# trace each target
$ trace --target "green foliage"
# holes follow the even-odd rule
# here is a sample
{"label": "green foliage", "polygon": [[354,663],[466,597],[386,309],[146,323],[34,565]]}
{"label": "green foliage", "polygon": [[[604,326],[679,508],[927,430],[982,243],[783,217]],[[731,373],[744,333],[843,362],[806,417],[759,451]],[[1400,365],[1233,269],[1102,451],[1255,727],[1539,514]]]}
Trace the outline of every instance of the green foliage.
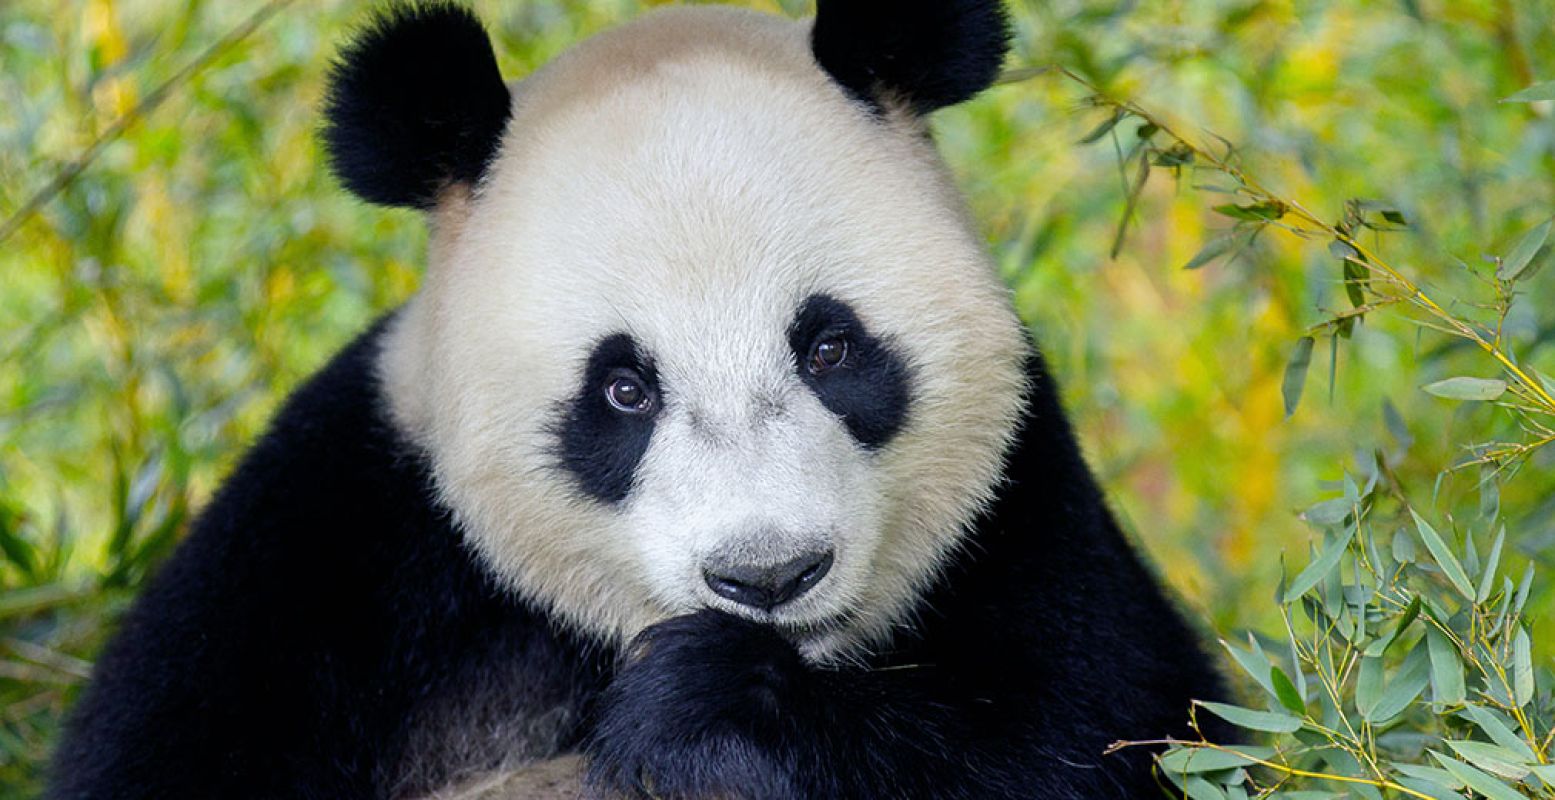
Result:
{"label": "green foliage", "polygon": [[[1478,524],[1451,543],[1409,504],[1409,489],[1396,477],[1404,458],[1374,450],[1363,458],[1364,488],[1345,475],[1342,496],[1318,503],[1300,515],[1319,537],[1310,562],[1276,592],[1285,634],[1272,659],[1255,637],[1246,651],[1226,643],[1233,661],[1262,692],[1267,710],[1200,701],[1196,707],[1269,743],[1256,746],[1214,736],[1193,719],[1196,741],[1120,742],[1117,747],[1165,743],[1156,765],[1171,794],[1195,798],[1307,798],[1342,789],[1354,797],[1462,798],[1465,792],[1488,798],[1555,797],[1555,700],[1548,691],[1538,695],[1532,646],[1524,615],[1535,572],[1530,564],[1519,587],[1500,571],[1508,533],[1500,518],[1499,481],[1555,440],[1555,400],[1549,380],[1521,362],[1503,331],[1520,295],[1515,289],[1546,242],[1549,220],[1522,234],[1504,257],[1489,258],[1488,298],[1474,310],[1435,301],[1417,282],[1356,239],[1359,231],[1390,232],[1409,226],[1404,215],[1388,205],[1352,198],[1333,224],[1259,184],[1238,164],[1231,144],[1218,154],[1187,140],[1138,104],[1113,99],[1080,76],[1060,71],[1093,93],[1087,102],[1108,110],[1107,131],[1131,117],[1164,143],[1142,143],[1118,157],[1144,167],[1171,153],[1171,162],[1213,173],[1239,202],[1214,205],[1212,211],[1235,221],[1231,232],[1207,243],[1188,265],[1200,268],[1226,251],[1225,239],[1252,240],[1271,228],[1303,241],[1328,241],[1327,252],[1339,258],[1349,308],[1308,329],[1285,367],[1282,390],[1287,418],[1300,403],[1317,335],[1328,335],[1334,354],[1367,315],[1382,309],[1417,318],[1426,329],[1472,344],[1503,378],[1448,377],[1422,385],[1424,393],[1454,401],[1494,403],[1519,424],[1517,440],[1475,444],[1446,471],[1481,466]],[[1144,180],[1131,186],[1118,236],[1122,238]],[[1479,540],[1493,536],[1488,558],[1480,561],[1474,527],[1483,527]],[[1430,559],[1420,559],[1410,537],[1417,537]],[[1378,546],[1384,532],[1391,547]]]}
{"label": "green foliage", "polygon": [[[1185,742],[1162,762],[1163,781],[1177,796],[1409,796],[1399,788],[1435,784],[1492,798],[1541,792],[1549,773],[1548,637],[1555,632],[1545,571],[1555,559],[1555,458],[1549,445],[1555,350],[1549,235],[1555,200],[1555,52],[1547,48],[1553,0],[1412,0],[1396,3],[1015,1],[1015,65],[1005,85],[935,118],[936,136],[986,232],[990,248],[1063,383],[1081,435],[1126,525],[1209,628],[1255,633],[1226,648],[1227,667],[1245,675],[1240,705],[1202,705],[1199,715],[1246,729],[1250,743]],[[0,797],[32,795],[57,724],[114,620],[286,393],[366,323],[413,292],[425,240],[417,217],[363,207],[327,179],[315,140],[315,109],[332,48],[365,8],[342,0],[289,4],[236,40],[260,5],[177,0],[12,0],[0,15],[0,221],[18,219],[0,243],[0,696]],[[639,0],[475,0],[492,27],[505,74],[522,76],[584,36],[644,10]],[[805,13],[804,0],[747,0],[762,10]],[[21,218],[25,203],[63,174],[59,194]]]}
{"label": "green foliage", "polygon": [[[1227,643],[1233,661],[1262,692],[1266,710],[1201,701],[1197,708],[1270,742],[1262,747],[1202,738],[1173,742],[1157,763],[1161,774],[1182,793],[1197,798],[1308,798],[1310,792],[1347,790],[1361,797],[1382,797],[1384,792],[1419,798],[1458,798],[1466,788],[1488,798],[1555,797],[1554,697],[1537,691],[1531,645],[1524,618],[1533,572],[1527,569],[1518,585],[1500,569],[1507,530],[1498,528],[1487,560],[1477,559],[1474,542],[1490,539],[1493,517],[1464,532],[1462,549],[1451,544],[1387,481],[1385,464],[1372,463],[1362,487],[1346,477],[1343,496],[1317,504],[1303,516],[1324,543],[1318,556],[1281,590],[1279,600],[1286,636],[1272,645],[1273,657],[1253,638],[1247,651]],[[1431,557],[1419,558],[1416,540]]]}

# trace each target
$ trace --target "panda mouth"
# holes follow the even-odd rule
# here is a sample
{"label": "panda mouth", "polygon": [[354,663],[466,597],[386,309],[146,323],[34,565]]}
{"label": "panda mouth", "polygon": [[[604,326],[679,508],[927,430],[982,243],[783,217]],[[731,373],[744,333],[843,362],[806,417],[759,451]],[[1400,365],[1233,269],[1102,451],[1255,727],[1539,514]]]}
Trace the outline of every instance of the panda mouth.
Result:
{"label": "panda mouth", "polygon": [[771,624],[781,635],[798,645],[815,641],[837,633],[847,628],[853,619],[853,614],[845,612],[818,619],[794,621],[774,620]]}

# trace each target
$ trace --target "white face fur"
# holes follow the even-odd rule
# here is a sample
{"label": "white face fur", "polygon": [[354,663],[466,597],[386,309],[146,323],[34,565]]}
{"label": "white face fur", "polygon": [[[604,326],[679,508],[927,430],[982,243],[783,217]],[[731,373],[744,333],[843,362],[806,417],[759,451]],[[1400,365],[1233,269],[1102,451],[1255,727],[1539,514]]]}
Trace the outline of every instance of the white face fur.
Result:
{"label": "white face fur", "polygon": [[[873,118],[813,63],[804,23],[722,8],[665,10],[589,41],[515,86],[513,118],[487,178],[473,191],[451,187],[434,210],[429,276],[422,291],[397,318],[381,367],[396,419],[430,454],[439,490],[484,562],[519,591],[591,634],[618,640],[664,618],[710,606],[777,625],[812,659],[835,658],[882,638],[904,618],[999,480],[1003,453],[1021,410],[1026,340],[919,120],[901,112]],[[903,394],[854,380],[849,395],[897,427],[864,442],[807,378],[811,343],[790,341],[806,301],[856,315],[851,330],[904,367]],[[830,553],[830,568],[802,595],[769,609],[738,603],[713,590],[708,571],[768,566]],[[589,365],[607,339],[648,364],[654,405],[640,418],[602,404],[618,371],[592,375]],[[620,459],[621,442],[588,439],[603,430],[650,431],[639,458]]]}

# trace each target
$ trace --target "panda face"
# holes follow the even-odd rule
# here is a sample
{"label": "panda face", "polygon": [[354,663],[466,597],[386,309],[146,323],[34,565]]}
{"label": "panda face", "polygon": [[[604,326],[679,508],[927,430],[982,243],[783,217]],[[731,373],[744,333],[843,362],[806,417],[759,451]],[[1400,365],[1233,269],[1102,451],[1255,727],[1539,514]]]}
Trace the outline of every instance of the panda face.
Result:
{"label": "panda face", "polygon": [[890,343],[874,335],[845,302],[819,292],[785,303],[794,292],[769,287],[736,308],[704,298],[673,303],[682,312],[670,316],[642,308],[641,317],[598,339],[578,372],[577,390],[553,410],[556,464],[589,500],[615,510],[622,535],[636,548],[647,588],[666,609],[686,610],[707,605],[785,626],[804,639],[839,627],[858,605],[882,532],[886,482],[877,474],[879,455],[911,414],[910,380],[906,364]]}
{"label": "panda face", "polygon": [[488,568],[577,626],[606,638],[624,637],[669,616],[711,606],[775,625],[814,659],[834,658],[885,636],[907,613],[996,483],[1021,405],[1025,338],[918,118],[866,109],[815,65],[804,24],[728,9],[696,8],[660,12],[585,43],[514,88],[513,119],[476,191],[447,189],[432,212],[431,266],[425,287],[396,320],[381,366],[395,418],[430,454],[438,489]]}

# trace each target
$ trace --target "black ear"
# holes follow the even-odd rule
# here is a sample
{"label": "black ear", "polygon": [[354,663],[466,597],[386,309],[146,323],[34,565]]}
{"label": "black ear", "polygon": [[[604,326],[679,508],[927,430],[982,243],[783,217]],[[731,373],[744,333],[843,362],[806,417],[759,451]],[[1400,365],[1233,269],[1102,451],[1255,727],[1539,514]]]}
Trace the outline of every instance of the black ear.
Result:
{"label": "black ear", "polygon": [[394,5],[383,11],[344,48],[332,69],[325,102],[323,136],[333,172],[353,193],[370,202],[389,206],[432,207],[440,190],[449,183],[476,182],[494,155],[511,112],[509,92],[502,80],[489,39],[477,17],[465,7],[445,2]]}
{"label": "black ear", "polygon": [[1008,19],[1002,0],[818,0],[811,47],[818,64],[854,97],[880,111],[889,103],[903,103],[917,115],[964,101],[989,86],[997,78],[1009,43]]}

